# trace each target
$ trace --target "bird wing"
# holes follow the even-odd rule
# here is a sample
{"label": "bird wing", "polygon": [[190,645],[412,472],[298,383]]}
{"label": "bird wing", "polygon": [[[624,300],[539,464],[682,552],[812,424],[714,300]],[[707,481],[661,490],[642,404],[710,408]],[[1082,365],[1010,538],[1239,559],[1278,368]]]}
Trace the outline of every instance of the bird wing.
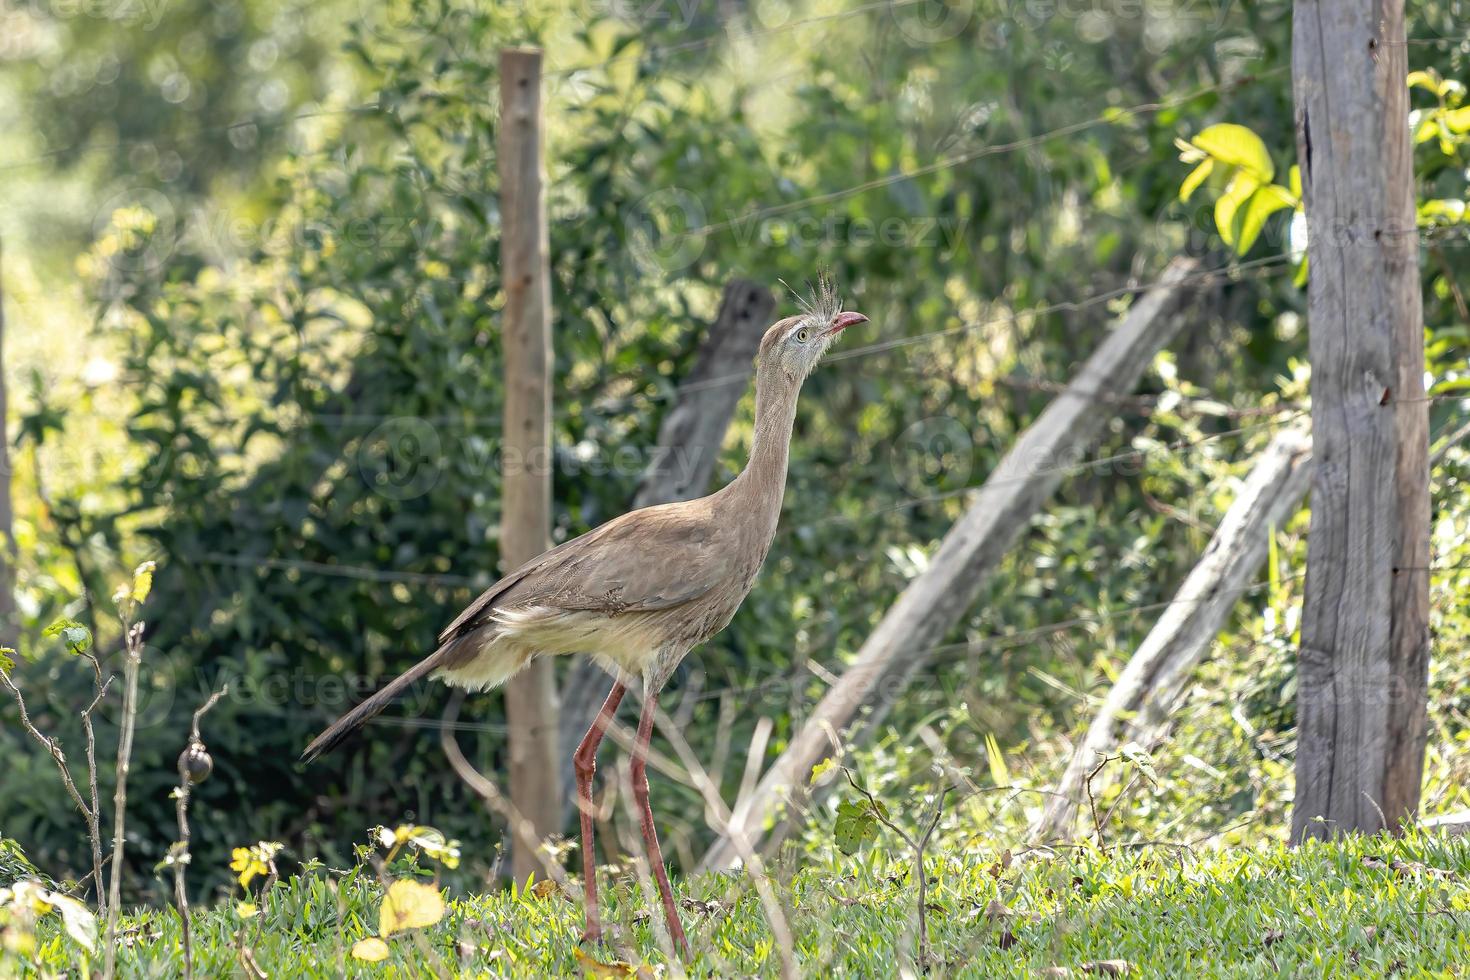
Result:
{"label": "bird wing", "polygon": [[484,592],[440,634],[440,643],[480,625],[494,609],[545,606],[564,610],[618,613],[667,609],[702,596],[718,586],[728,575],[729,554],[716,541],[717,528],[706,508],[691,507],[690,502],[655,506],[626,514],[549,551],[514,570]]}

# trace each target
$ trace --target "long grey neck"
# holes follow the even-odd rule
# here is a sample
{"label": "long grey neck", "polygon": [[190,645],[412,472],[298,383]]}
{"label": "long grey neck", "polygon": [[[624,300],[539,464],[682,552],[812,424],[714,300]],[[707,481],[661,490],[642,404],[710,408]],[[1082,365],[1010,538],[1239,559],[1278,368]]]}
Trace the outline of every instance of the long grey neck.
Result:
{"label": "long grey neck", "polygon": [[727,488],[730,495],[739,500],[745,514],[753,527],[773,534],[779,517],[787,473],[789,449],[800,386],[798,382],[788,379],[777,370],[768,377],[764,371],[757,374],[754,436],[749,459],[745,468]]}

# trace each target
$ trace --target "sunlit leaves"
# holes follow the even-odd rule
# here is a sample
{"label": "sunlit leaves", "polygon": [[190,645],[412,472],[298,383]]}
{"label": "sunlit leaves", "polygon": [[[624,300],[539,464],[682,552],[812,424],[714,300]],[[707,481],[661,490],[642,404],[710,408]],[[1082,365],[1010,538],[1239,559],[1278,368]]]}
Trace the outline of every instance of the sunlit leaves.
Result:
{"label": "sunlit leaves", "polygon": [[64,930],[71,939],[89,952],[95,952],[97,941],[97,924],[95,914],[83,902],[46,887],[36,880],[21,880],[8,887],[0,888],[0,909],[18,909],[30,916],[40,917],[55,912],[61,917]]}
{"label": "sunlit leaves", "polygon": [[1237,124],[1223,123],[1205,128],[1190,141],[1179,141],[1180,159],[1195,166],[1181,184],[1178,197],[1187,203],[1208,178],[1215,177],[1220,189],[1215,201],[1213,214],[1218,234],[1236,253],[1243,256],[1253,247],[1271,215],[1286,208],[1299,208],[1301,203],[1299,171],[1292,167],[1289,187],[1273,183],[1275,168],[1265,143],[1249,128]]}

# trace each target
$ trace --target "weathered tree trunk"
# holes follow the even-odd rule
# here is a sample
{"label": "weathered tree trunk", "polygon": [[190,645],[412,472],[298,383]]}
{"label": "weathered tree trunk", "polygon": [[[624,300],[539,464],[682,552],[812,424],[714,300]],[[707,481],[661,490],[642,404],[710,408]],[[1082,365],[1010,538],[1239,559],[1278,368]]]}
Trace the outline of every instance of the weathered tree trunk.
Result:
{"label": "weathered tree trunk", "polygon": [[1261,456],[1200,559],[1119,676],[1069,761],[1067,768],[1031,833],[1032,840],[1070,839],[1089,771],[1126,741],[1135,740],[1147,747],[1174,711],[1192,670],[1205,657],[1251,577],[1265,560],[1271,529],[1285,522],[1301,506],[1311,479],[1310,439],[1302,430],[1288,429],[1278,434]]}
{"label": "weathered tree trunk", "polygon": [[[661,421],[656,450],[644,473],[632,504],[632,509],[697,497],[708,488],[729,423],[746,389],[758,346],[776,302],[767,286],[737,278],[726,285],[718,314],[695,358],[693,369],[681,383],[677,399]],[[576,658],[569,670],[562,688],[560,739],[563,745],[575,745],[589,727],[612,683],[606,672],[585,658]],[[569,759],[561,767],[564,797],[570,791],[573,775]]]}
{"label": "weathered tree trunk", "polygon": [[1406,53],[1403,0],[1297,0],[1294,16],[1293,67],[1298,149],[1309,229],[1309,336],[1315,469],[1299,665],[1298,736],[1292,839],[1397,827],[1417,813],[1425,747],[1429,549],[1428,426],[1411,150],[1407,124]]}
{"label": "weathered tree trunk", "polygon": [[[501,187],[503,278],[506,297],[503,326],[506,380],[504,427],[501,559],[507,570],[532,559],[548,549],[551,517],[551,324],[548,233],[544,195],[540,91],[541,51],[534,49],[509,49],[501,52],[501,112],[499,154]],[[510,754],[509,778],[511,802],[541,838],[559,829],[561,811],[557,720],[558,703],[553,660],[543,657],[507,684],[505,698]],[[522,881],[541,868],[534,851],[539,842],[517,838],[513,856],[513,874]]]}
{"label": "weathered tree trunk", "polygon": [[[1170,264],[1159,284],[1138,300],[1071,382],[1020,437],[975,496],[970,507],[945,538],[925,572],[909,584],[859,651],[857,658],[825,696],[750,796],[737,804],[729,833],[741,832],[754,844],[762,840],[767,820],[784,801],[794,808],[802,804],[811,768],[842,744],[856,744],[875,731],[907,684],[974,601],[986,579],[1064,477],[1066,466],[1090,445],[1111,415],[1110,400],[1131,391],[1155,354],[1174,337],[1182,318],[1175,315],[1197,263],[1180,257]],[[727,867],[738,858],[726,834],[705,855],[704,867]]]}

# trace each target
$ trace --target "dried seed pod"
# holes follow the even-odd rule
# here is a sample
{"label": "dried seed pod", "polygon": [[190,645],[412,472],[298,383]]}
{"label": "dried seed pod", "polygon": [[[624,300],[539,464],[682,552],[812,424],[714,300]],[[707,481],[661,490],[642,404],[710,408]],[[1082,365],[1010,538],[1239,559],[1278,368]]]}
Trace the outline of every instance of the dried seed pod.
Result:
{"label": "dried seed pod", "polygon": [[191,784],[197,784],[202,782],[211,775],[214,761],[201,742],[191,742],[180,756],[178,762],[179,773]]}

